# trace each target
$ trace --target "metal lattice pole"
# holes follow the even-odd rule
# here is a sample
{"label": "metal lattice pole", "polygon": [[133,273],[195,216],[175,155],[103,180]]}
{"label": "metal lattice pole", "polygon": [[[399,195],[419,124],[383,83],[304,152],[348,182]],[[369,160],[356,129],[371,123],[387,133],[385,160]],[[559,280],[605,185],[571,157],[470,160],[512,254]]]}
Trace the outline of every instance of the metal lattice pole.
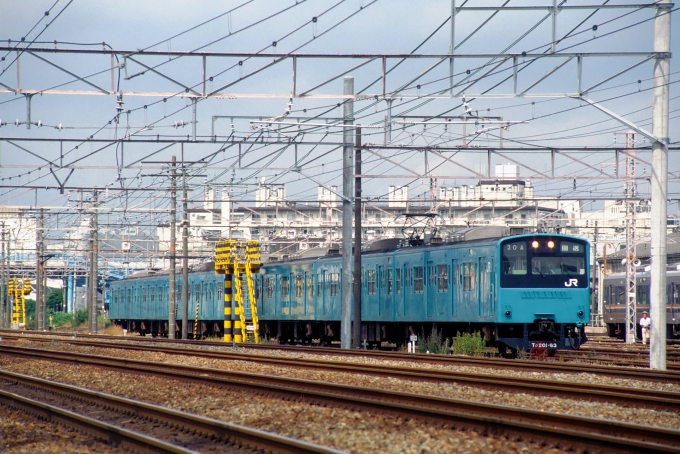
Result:
{"label": "metal lattice pole", "polygon": [[636,342],[636,269],[635,265],[636,257],[636,218],[635,214],[637,193],[635,179],[636,174],[634,153],[635,143],[635,134],[629,131],[626,135],[627,158],[626,159],[626,187],[625,191],[626,201],[626,261],[625,265],[626,269],[626,343],[632,344]]}

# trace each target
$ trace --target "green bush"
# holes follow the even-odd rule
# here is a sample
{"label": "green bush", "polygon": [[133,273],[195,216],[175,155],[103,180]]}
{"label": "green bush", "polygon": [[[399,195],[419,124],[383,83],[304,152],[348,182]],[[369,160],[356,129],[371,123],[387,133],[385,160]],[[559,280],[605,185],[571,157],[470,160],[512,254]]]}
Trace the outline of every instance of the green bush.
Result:
{"label": "green bush", "polygon": [[471,334],[458,332],[456,338],[453,343],[453,353],[458,355],[479,356],[483,356],[484,354],[485,343],[482,333],[477,333]]}
{"label": "green bush", "polygon": [[443,338],[440,331],[433,331],[429,336],[425,336],[423,328],[420,338],[422,340],[418,342],[417,346],[417,350],[419,353],[423,353],[446,354],[448,347],[448,341]]}
{"label": "green bush", "polygon": [[87,322],[88,321],[89,313],[87,309],[83,310],[79,310],[76,312],[76,316],[75,318],[76,322],[76,326]]}
{"label": "green bush", "polygon": [[73,325],[74,318],[72,314],[68,313],[59,312],[51,314],[52,318],[52,325],[56,327],[69,326],[69,327]]}

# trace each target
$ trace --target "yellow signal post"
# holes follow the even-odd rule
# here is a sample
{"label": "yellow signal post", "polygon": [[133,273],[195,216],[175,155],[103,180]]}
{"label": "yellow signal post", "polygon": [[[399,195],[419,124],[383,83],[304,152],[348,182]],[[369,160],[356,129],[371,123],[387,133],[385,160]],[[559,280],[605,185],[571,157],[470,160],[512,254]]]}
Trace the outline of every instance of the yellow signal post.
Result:
{"label": "yellow signal post", "polygon": [[[260,262],[259,255],[259,245],[257,241],[240,242],[235,239],[216,243],[215,262],[215,274],[225,274],[224,342],[236,342],[251,341],[259,344],[259,335],[256,302],[252,273],[254,269],[259,271]],[[244,302],[244,292],[248,298],[251,317],[247,318]],[[243,279],[244,275],[246,279],[246,293],[243,288]]]}

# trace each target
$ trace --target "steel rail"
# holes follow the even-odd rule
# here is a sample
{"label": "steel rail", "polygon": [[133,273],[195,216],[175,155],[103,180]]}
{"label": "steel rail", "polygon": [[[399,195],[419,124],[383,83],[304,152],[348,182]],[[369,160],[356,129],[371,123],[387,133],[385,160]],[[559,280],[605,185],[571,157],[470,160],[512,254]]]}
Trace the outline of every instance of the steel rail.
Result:
{"label": "steel rail", "polygon": [[[111,409],[121,413],[133,414],[140,418],[162,423],[172,427],[179,427],[185,432],[194,432],[211,439],[216,439],[220,442],[226,442],[243,444],[258,450],[270,450],[277,453],[338,454],[346,452],[340,450],[240,425],[192,414],[182,412],[167,408],[70,385],[46,380],[26,375],[0,370],[0,379],[59,394],[81,401],[86,401],[96,406]],[[184,450],[169,452],[194,452]],[[205,444],[205,439],[200,441]]]}
{"label": "steel rail", "polygon": [[196,451],[188,450],[123,428],[112,424],[107,423],[25,397],[12,393],[0,390],[0,403],[11,408],[18,409],[45,420],[61,424],[79,430],[105,442],[140,452],[181,454],[196,453]]}
{"label": "steel rail", "polygon": [[457,427],[470,427],[496,434],[504,432],[528,436],[535,440],[539,436],[570,449],[596,446],[603,452],[671,452],[680,453],[680,430],[646,426],[638,424],[547,412],[504,405],[490,404],[413,393],[389,391],[381,389],[324,383],[324,382],[228,371],[219,371],[226,378],[210,376],[215,370],[204,368],[72,353],[60,353],[1,345],[0,352],[27,357],[111,368],[187,380],[193,380],[220,386],[240,388],[276,395],[292,396],[307,403],[324,405],[329,403],[349,408],[360,408],[397,414],[404,418],[419,418]]}
{"label": "steel rail", "polygon": [[109,348],[140,351],[206,358],[229,361],[243,361],[269,365],[326,370],[358,374],[363,374],[419,381],[458,383],[470,386],[496,390],[501,389],[508,391],[522,391],[534,394],[557,396],[565,398],[613,403],[644,408],[680,412],[680,392],[674,392],[570,382],[557,380],[535,379],[484,374],[406,368],[394,366],[363,364],[324,360],[302,360],[297,358],[275,357],[225,351],[212,351],[160,346],[142,346],[110,342],[74,340],[60,340],[61,343],[101,348]]}
{"label": "steel rail", "polygon": [[[245,348],[263,350],[278,350],[321,355],[358,356],[398,361],[405,361],[428,364],[436,364],[532,371],[537,372],[572,373],[594,373],[615,378],[634,379],[672,383],[680,383],[680,372],[676,371],[651,370],[646,368],[632,368],[586,364],[570,364],[532,360],[508,359],[427,354],[406,354],[398,352],[391,352],[371,350],[348,350],[330,347],[306,347],[287,345],[235,344],[240,348]],[[84,335],[78,334],[77,337],[141,342],[170,343],[185,345],[220,347],[231,347],[223,342],[214,342],[190,340],[168,340],[163,338],[129,337],[96,335]],[[73,333],[32,333],[25,335],[18,335],[10,330],[4,331],[0,330],[7,339],[13,336],[25,339],[30,335],[45,336],[71,336]]]}

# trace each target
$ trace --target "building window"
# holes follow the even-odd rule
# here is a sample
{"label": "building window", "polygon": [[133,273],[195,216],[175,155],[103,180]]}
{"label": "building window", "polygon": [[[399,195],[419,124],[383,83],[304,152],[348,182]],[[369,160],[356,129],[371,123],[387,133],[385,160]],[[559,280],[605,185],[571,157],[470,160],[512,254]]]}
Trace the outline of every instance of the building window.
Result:
{"label": "building window", "polygon": [[449,269],[448,265],[444,264],[440,264],[438,267],[438,292],[447,292],[448,288],[448,283]]}
{"label": "building window", "polygon": [[477,264],[469,262],[463,264],[463,290],[468,291],[473,291],[476,287],[476,270]]}
{"label": "building window", "polygon": [[414,266],[413,271],[414,276],[413,285],[414,293],[423,293],[424,281],[424,267],[420,266]]}

